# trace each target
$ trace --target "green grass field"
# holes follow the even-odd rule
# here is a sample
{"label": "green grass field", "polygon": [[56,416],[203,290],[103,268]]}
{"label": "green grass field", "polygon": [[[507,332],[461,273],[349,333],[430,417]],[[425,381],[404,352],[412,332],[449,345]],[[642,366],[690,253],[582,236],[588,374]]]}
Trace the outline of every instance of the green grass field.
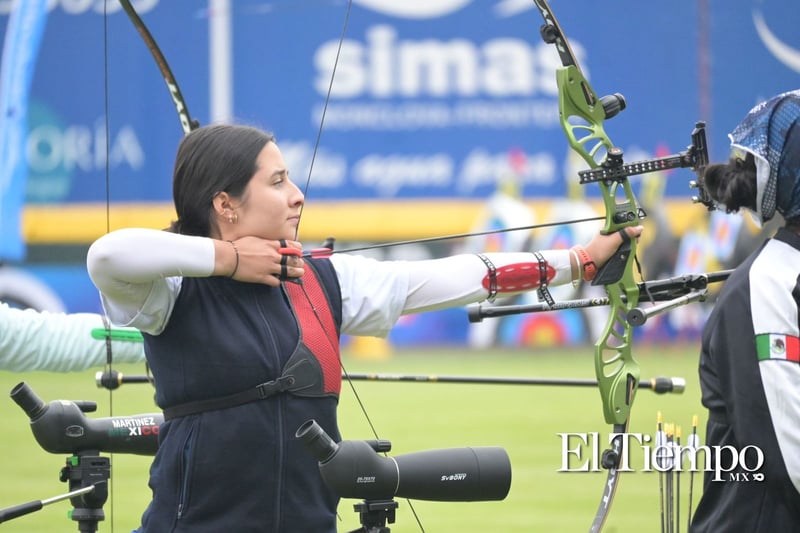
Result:
{"label": "green grass field", "polygon": [[[377,382],[355,381],[353,385],[380,437],[392,441],[391,455],[444,448],[471,446],[502,446],[509,454],[512,466],[512,486],[507,499],[497,502],[454,503],[411,501],[425,532],[574,532],[588,531],[606,479],[605,472],[560,472],[562,443],[558,433],[600,432],[602,451],[609,428],[603,419],[598,390],[547,386]],[[109,400],[109,393],[94,386],[94,371],[72,374],[0,372],[0,390],[5,391],[0,406],[4,426],[2,447],[5,463],[0,490],[0,508],[59,495],[67,490],[57,477],[67,457],[43,452],[32,436],[25,413],[6,395],[17,383],[25,380],[45,402],[60,399],[97,401],[99,410],[92,417],[108,416],[112,401],[114,416],[156,412],[150,385],[124,385]],[[592,348],[587,349],[474,352],[466,350],[431,350],[397,351],[387,358],[373,360],[345,355],[344,362],[348,372],[534,377],[594,377]],[[642,389],[637,395],[629,431],[653,435],[658,410],[666,420],[681,425],[686,436],[694,414],[700,415],[701,433],[705,423],[697,379],[697,346],[681,347],[641,347],[638,353],[643,379],[658,375],[686,377],[687,389],[684,394],[657,395]],[[111,498],[105,508],[107,520],[99,525],[100,530],[130,532],[136,526],[150,496],[147,481],[150,457],[114,454]],[[660,531],[659,482],[657,473],[633,472],[623,473],[605,530],[609,532]],[[77,524],[66,518],[71,505],[65,500],[0,526],[4,533],[51,533],[57,531],[77,531]],[[373,435],[350,387],[345,383],[341,399],[340,424],[345,439],[371,439]],[[392,532],[420,532],[407,500],[398,500],[399,508]],[[342,533],[360,527],[353,500],[343,500],[339,510]],[[685,528],[689,475],[681,478],[681,528]],[[694,505],[698,501],[702,485],[700,476],[694,478]],[[122,366],[118,369],[129,374],[141,374],[142,367]],[[641,452],[631,454],[634,468],[642,464]]]}

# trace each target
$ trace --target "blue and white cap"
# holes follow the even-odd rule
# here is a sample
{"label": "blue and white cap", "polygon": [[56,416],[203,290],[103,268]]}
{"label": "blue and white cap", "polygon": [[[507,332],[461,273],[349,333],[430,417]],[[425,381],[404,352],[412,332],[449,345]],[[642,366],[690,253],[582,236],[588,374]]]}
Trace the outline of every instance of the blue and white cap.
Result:
{"label": "blue and white cap", "polygon": [[[757,173],[756,221],[763,223],[773,218],[776,210],[787,219],[800,217],[800,89],[778,95],[754,107],[729,136],[731,143],[731,157],[744,158],[744,152],[754,154]],[[793,132],[792,139],[788,139]]]}

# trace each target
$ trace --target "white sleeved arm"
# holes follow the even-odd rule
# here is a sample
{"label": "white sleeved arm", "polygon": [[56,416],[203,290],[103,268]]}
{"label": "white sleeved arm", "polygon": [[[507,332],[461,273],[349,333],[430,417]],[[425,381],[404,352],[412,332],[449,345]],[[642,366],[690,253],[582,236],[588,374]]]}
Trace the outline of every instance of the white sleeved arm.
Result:
{"label": "white sleeved arm", "polygon": [[788,475],[796,489],[800,494],[800,459],[798,455],[800,451],[800,395],[797,391],[797,385],[800,381],[800,368],[797,363],[791,364],[773,360],[762,361],[759,365],[770,414],[780,450],[786,466]]}
{"label": "white sleeved arm", "polygon": [[[787,344],[795,345],[800,333],[798,326],[800,313],[796,298],[798,273],[796,266],[800,260],[800,252],[782,243],[772,240],[763,249],[750,271],[751,301],[751,314],[756,337],[786,339],[778,342],[774,345],[787,352]],[[800,364],[779,358],[766,357],[758,363],[762,382],[771,420],[789,477],[796,490],[800,493],[800,387]],[[771,356],[773,343],[769,342]]]}
{"label": "white sleeved arm", "polygon": [[[415,313],[465,305],[482,301],[488,297],[488,292],[483,283],[487,275],[487,266],[477,255],[467,254],[427,261],[409,262],[409,290],[403,314]],[[540,252],[548,265],[556,271],[550,283],[554,285],[562,284],[571,280],[571,268],[569,250],[554,250]],[[487,253],[483,255],[498,269],[510,265],[531,265],[537,261],[531,253]],[[515,293],[506,291],[505,296]]]}
{"label": "white sleeved arm", "polygon": [[[465,254],[439,259],[416,261],[379,261],[362,257],[343,254],[335,254],[330,258],[336,270],[342,290],[343,304],[343,319],[342,332],[355,335],[386,336],[401,315],[461,306],[482,301],[488,297],[488,292],[483,283],[488,271],[487,266],[477,255]],[[572,280],[569,250],[542,251],[543,258],[556,272],[550,284],[562,284]],[[529,264],[536,261],[531,253],[486,253],[486,258],[497,268],[517,264]]]}
{"label": "white sleeved arm", "polygon": [[87,255],[87,266],[90,277],[100,292],[106,312],[113,323],[122,326],[133,326],[145,332],[156,334],[162,331],[171,313],[183,276],[201,277],[213,274],[215,255],[213,241],[207,238],[181,235],[157,230],[132,228],[118,230],[105,235],[93,243]]}
{"label": "white sleeved arm", "polygon": [[[104,365],[107,353],[105,340],[94,338],[91,331],[105,328],[102,316],[91,313],[76,313],[72,314],[41,312],[31,309],[20,310],[0,302],[0,369],[17,372],[38,371],[69,372]],[[143,342],[111,341],[112,361],[119,363],[136,363],[144,360]]]}

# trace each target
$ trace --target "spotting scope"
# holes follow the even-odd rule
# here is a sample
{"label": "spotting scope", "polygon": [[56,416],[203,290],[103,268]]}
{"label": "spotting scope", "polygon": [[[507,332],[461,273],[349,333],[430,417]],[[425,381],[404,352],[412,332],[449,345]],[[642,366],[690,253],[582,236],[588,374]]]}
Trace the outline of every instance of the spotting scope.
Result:
{"label": "spotting scope", "polygon": [[164,419],[162,413],[156,413],[88,419],[84,413],[96,411],[96,403],[87,401],[74,401],[58,400],[45,403],[25,382],[21,382],[10,391],[11,398],[20,406],[30,419],[31,428],[35,438],[42,448],[51,453],[76,453],[89,450],[98,452],[125,453],[155,456],[158,446],[158,430]]}
{"label": "spotting scope", "polygon": [[304,443],[319,462],[319,470],[326,485],[342,498],[354,498],[368,500],[389,500],[396,496],[411,499],[438,501],[488,501],[505,499],[509,491],[511,480],[511,467],[509,457],[504,449],[499,447],[468,447],[432,450],[402,454],[390,457],[379,454],[377,444],[388,441],[371,441],[345,440],[338,443],[334,442],[315,420],[308,420],[297,430],[296,435]]}

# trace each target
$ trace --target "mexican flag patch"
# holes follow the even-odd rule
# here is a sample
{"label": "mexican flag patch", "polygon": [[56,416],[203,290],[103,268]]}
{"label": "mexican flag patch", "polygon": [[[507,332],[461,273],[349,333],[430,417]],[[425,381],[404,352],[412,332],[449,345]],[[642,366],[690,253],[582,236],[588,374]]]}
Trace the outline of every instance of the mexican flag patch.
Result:
{"label": "mexican flag patch", "polygon": [[761,334],[756,336],[757,355],[759,360],[778,359],[800,362],[800,339],[795,336],[776,334]]}

